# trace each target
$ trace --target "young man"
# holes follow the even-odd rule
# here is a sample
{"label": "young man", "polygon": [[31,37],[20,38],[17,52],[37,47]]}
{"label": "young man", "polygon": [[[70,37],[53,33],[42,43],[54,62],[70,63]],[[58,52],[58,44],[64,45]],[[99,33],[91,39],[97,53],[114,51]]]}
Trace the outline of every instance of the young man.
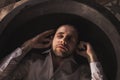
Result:
{"label": "young man", "polygon": [[[6,58],[3,62],[0,67],[0,78],[4,80],[104,80],[103,77],[103,72],[100,64],[91,45],[87,42],[79,41],[79,38],[77,30],[71,25],[61,25],[56,31],[53,38],[49,37],[55,31],[51,30],[47,31],[40,34],[34,38],[27,41],[19,48],[18,48]],[[75,54],[81,55],[87,59],[90,65],[91,74],[90,75],[89,71],[85,73],[84,72],[82,69],[82,66],[77,63],[74,57]],[[23,57],[33,48],[39,48],[37,49],[45,48],[49,48],[47,47],[51,46],[51,49],[39,54],[39,55],[36,56],[31,58],[30,57],[21,62],[21,64],[18,64]],[[89,70],[88,68],[84,68],[85,70]],[[13,72],[13,74],[10,73]],[[82,74],[83,73],[85,74]]]}

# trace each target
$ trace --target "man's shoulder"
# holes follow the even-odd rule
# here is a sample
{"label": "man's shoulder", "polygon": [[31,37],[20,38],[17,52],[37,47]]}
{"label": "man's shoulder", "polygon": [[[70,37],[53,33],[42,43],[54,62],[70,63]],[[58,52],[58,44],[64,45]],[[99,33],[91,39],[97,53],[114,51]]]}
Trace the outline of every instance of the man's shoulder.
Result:
{"label": "man's shoulder", "polygon": [[33,49],[35,50],[31,50],[24,58],[24,60],[28,60],[35,61],[39,59],[40,60],[45,60],[46,56],[48,55],[50,50],[41,50]]}

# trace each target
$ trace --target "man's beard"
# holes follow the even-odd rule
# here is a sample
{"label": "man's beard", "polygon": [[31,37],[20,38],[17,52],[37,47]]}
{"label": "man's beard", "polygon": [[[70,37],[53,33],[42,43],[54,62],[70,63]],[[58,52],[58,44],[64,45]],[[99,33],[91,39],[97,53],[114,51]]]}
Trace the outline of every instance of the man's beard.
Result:
{"label": "man's beard", "polygon": [[63,50],[59,51],[56,49],[54,51],[53,49],[54,54],[59,57],[68,57],[72,55],[72,51],[61,51]]}

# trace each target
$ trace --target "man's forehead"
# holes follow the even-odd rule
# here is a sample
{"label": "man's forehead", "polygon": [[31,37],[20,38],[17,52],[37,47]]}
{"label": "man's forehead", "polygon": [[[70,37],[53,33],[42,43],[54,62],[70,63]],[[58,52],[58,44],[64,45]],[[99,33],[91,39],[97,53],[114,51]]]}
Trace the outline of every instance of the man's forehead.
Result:
{"label": "man's forehead", "polygon": [[78,36],[78,34],[76,30],[76,29],[71,26],[68,26],[67,25],[59,27],[56,33],[57,34],[66,34],[70,36]]}
{"label": "man's forehead", "polygon": [[68,25],[62,25],[64,26],[60,26],[57,30],[57,32],[76,32],[75,28],[72,27]]}

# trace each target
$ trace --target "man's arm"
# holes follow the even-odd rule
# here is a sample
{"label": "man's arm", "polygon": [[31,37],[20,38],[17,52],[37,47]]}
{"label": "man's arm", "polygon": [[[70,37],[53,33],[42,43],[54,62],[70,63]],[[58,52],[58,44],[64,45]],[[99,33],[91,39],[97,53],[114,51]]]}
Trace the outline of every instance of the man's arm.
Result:
{"label": "man's arm", "polygon": [[[29,67],[29,63],[30,65],[29,61],[26,60],[28,59],[26,59],[22,61],[21,60],[23,57],[24,55],[20,52],[22,51],[21,48],[17,48],[16,50],[12,52],[9,56],[6,57],[3,63],[2,63],[0,68],[1,68],[0,76],[0,80],[22,80],[23,77],[25,77],[23,76],[27,74]],[[16,57],[13,57],[14,54]],[[19,55],[17,58],[18,53]]]}
{"label": "man's arm", "polygon": [[[48,39],[48,37],[52,32],[53,34],[53,30],[49,30],[49,31],[44,32],[31,39],[27,41],[19,48],[18,48],[9,55],[3,59],[5,60],[2,61],[2,63],[0,63],[0,80],[1,80],[5,77],[9,75],[15,68],[16,66],[27,53],[33,48],[45,48],[49,47],[51,43],[50,39]],[[44,41],[48,41],[48,43],[47,44],[43,44]]]}
{"label": "man's arm", "polygon": [[96,55],[92,52],[88,60],[89,60],[91,73],[91,80],[104,80],[103,71],[102,67],[99,61],[98,60]]}
{"label": "man's arm", "polygon": [[22,50],[19,48],[16,49],[16,50],[11,53],[11,54],[6,57],[5,58],[0,65],[0,80],[5,77],[14,69],[17,64],[19,60],[20,59],[16,58],[22,54]]}
{"label": "man's arm", "polygon": [[82,56],[86,58],[88,61],[90,65],[91,73],[91,80],[105,80],[103,74],[104,76],[102,66],[101,65],[97,58],[97,56],[96,56],[94,51],[90,43],[86,42],[80,42],[80,44],[78,46],[77,53]]}

